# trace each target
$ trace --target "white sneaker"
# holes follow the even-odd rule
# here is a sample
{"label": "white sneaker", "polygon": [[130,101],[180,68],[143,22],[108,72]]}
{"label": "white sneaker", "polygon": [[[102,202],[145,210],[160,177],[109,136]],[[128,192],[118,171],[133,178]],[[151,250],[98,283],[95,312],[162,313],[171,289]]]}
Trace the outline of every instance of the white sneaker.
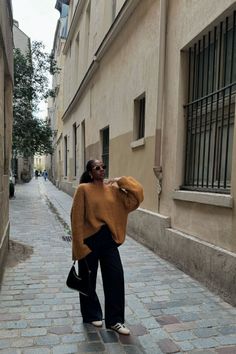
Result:
{"label": "white sneaker", "polygon": [[93,321],[90,323],[96,327],[102,327],[103,323],[101,320],[96,320],[98,321]]}
{"label": "white sneaker", "polygon": [[118,323],[116,324],[112,326],[111,325],[111,329],[112,329],[119,333],[120,334],[128,335],[130,334],[130,330],[123,324],[122,323]]}

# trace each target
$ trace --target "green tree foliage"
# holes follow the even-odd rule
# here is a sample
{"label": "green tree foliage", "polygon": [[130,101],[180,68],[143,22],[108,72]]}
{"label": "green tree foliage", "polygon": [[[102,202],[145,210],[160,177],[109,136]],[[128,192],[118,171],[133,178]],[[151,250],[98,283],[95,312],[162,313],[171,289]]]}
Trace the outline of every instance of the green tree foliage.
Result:
{"label": "green tree foliage", "polygon": [[44,52],[44,47],[42,42],[38,42],[32,42],[32,46],[25,55],[18,49],[14,49],[14,85],[13,108],[13,153],[15,156],[19,154],[25,157],[32,156],[36,154],[43,154],[52,153],[52,143],[51,145],[52,130],[47,122],[37,118],[38,107],[40,102],[53,93],[48,89],[49,83],[48,73],[53,74],[57,69],[54,61],[51,56]]}

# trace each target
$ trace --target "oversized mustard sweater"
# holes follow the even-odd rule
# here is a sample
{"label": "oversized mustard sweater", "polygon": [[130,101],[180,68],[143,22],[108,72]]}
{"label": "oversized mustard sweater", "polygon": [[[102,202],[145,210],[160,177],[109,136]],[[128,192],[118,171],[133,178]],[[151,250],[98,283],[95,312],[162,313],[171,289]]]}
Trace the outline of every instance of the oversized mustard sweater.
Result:
{"label": "oversized mustard sweater", "polygon": [[117,181],[118,187],[114,185],[87,183],[80,184],[77,189],[74,196],[71,212],[72,242],[72,256],[74,260],[79,260],[83,258],[91,252],[90,248],[84,243],[85,239],[94,234],[100,229],[102,225],[106,224],[109,228],[112,234],[113,239],[119,244],[123,243],[125,239],[126,228],[128,213],[137,208],[143,200],[143,189],[140,183],[131,177],[122,177]]}

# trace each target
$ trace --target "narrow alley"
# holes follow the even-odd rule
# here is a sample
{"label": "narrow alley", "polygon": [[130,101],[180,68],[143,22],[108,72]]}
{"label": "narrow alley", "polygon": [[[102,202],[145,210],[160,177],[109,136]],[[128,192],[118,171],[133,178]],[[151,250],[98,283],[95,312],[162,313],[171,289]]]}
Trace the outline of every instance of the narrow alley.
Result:
{"label": "narrow alley", "polygon": [[[16,185],[15,199],[10,200],[11,240],[25,245],[25,256],[16,263],[11,253],[4,275],[0,296],[0,353],[5,354],[36,354],[97,353],[126,354],[193,353],[212,353],[223,354],[236,353],[236,309],[225,302],[196,281],[127,236],[124,246],[119,247],[124,266],[126,283],[126,321],[131,330],[131,336],[123,336],[103,327],[98,329],[90,325],[83,325],[79,307],[79,295],[67,288],[65,282],[71,263],[71,248],[69,228],[71,197],[58,189],[50,182],[40,178],[29,183]],[[101,278],[99,273],[98,293],[101,300],[103,296]]]}

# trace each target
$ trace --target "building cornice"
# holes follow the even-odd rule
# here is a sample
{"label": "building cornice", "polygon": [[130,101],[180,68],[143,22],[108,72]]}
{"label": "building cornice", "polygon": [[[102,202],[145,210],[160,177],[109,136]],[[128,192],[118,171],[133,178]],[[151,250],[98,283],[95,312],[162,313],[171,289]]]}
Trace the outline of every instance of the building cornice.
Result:
{"label": "building cornice", "polygon": [[20,29],[19,26],[17,26],[14,22],[13,24],[13,28],[15,28],[20,32],[26,37],[30,40],[31,40],[29,36],[25,34],[25,32]]}
{"label": "building cornice", "polygon": [[101,43],[95,55],[97,59],[97,60],[101,60],[105,53],[108,49],[116,37],[123,28],[124,25],[138,4],[141,0],[126,0],[116,17],[115,20],[109,29]]}
{"label": "building cornice", "polygon": [[57,40],[59,36],[58,35],[60,27],[60,20],[58,19],[55,32],[54,35],[53,46],[52,53],[56,52],[55,51]]}
{"label": "building cornice", "polygon": [[62,120],[65,120],[68,116],[71,111],[72,111],[79,99],[82,95],[88,83],[93,75],[97,69],[98,65],[98,62],[94,59],[87,71],[81,83],[74,96],[70,102],[67,108],[62,117]]}
{"label": "building cornice", "polygon": [[[99,62],[101,61],[103,57],[110,47],[114,40],[123,28],[124,25],[133,12],[134,10],[141,0],[126,0],[112,25],[106,34],[94,56],[92,61],[85,75],[74,96],[70,102],[62,117],[62,121],[66,119],[71,111],[72,111],[82,95],[87,85],[90,81],[99,66]],[[66,42],[68,46],[68,42],[66,41]]]}
{"label": "building cornice", "polygon": [[59,136],[56,140],[56,144],[57,146],[60,142],[62,138],[62,134],[61,132]]}

